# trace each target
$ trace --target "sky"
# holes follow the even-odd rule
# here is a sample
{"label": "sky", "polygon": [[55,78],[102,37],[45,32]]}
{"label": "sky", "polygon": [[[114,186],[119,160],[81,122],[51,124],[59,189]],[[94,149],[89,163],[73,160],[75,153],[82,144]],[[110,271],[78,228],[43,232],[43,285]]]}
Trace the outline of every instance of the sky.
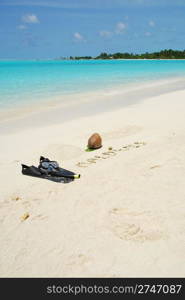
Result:
{"label": "sky", "polygon": [[91,56],[96,56],[102,52],[112,53],[119,52],[127,52],[138,53],[158,51],[164,49],[172,49],[185,50],[185,0],[0,0],[0,59],[48,59],[62,57],[90,55]]}

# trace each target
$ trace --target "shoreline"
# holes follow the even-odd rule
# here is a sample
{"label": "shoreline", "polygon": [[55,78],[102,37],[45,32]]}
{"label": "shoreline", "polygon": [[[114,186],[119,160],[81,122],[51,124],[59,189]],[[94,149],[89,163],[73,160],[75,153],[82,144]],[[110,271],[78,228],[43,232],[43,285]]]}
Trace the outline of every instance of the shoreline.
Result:
{"label": "shoreline", "polygon": [[[160,95],[167,93],[185,89],[184,77],[175,77],[173,78],[168,78],[157,80],[151,80],[143,83],[139,82],[135,83],[129,83],[123,86],[119,85],[106,89],[99,90],[95,92],[87,92],[62,96],[43,103],[36,104],[29,106],[28,104],[16,109],[5,109],[0,112],[0,134],[16,131],[16,127],[19,131],[23,128],[29,128],[32,126],[46,126],[50,124],[62,123],[88,115],[90,116],[98,113],[102,113],[108,111],[135,104],[136,103],[142,101],[147,98]],[[61,103],[61,99],[63,99],[63,103]]]}
{"label": "shoreline", "polygon": [[0,57],[0,61],[4,62],[11,61],[11,62],[13,61],[17,62],[15,61],[39,61],[37,62],[42,61],[74,61],[85,60],[89,61],[98,60],[110,60],[108,61],[114,60],[112,61],[119,60],[177,60],[177,61],[181,60],[185,60],[185,59],[181,58],[152,58],[154,59],[148,58],[137,58],[139,59],[135,58],[136,59],[132,58],[122,59],[123,58],[115,59],[94,59],[96,58],[88,59],[59,59],[55,58],[51,59],[53,58],[43,59],[24,59],[26,60],[22,59],[1,59]]}

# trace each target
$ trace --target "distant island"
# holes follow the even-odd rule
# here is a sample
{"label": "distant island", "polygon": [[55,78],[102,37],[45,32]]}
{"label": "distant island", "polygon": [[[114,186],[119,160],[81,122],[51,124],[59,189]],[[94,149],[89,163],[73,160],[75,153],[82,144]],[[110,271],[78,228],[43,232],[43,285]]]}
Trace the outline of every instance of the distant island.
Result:
{"label": "distant island", "polygon": [[102,53],[96,57],[88,56],[70,56],[69,58],[61,57],[58,59],[78,60],[87,59],[87,60],[94,59],[185,59],[185,49],[184,51],[168,49],[169,50],[165,49],[166,50],[162,50],[159,52],[154,52],[150,53],[146,52],[142,54],[126,53],[128,52],[122,53],[118,52],[113,54],[109,54],[105,52]]}

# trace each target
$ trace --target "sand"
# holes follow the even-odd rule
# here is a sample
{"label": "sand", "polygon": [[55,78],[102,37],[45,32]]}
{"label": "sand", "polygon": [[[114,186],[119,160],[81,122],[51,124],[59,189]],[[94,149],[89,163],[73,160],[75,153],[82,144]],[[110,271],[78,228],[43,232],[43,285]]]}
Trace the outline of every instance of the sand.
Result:
{"label": "sand", "polygon": [[[28,118],[1,123],[0,180],[0,277],[7,277],[185,277],[185,190],[184,186],[185,170],[185,90],[171,92],[146,98],[129,106],[117,107],[111,110],[60,122],[53,122],[49,119],[42,123],[27,122]],[[21,163],[37,165],[41,154],[59,162],[61,166],[81,174],[81,178],[70,183],[63,184],[21,175]],[[85,152],[88,137],[95,132],[101,133],[104,147],[94,152]],[[40,112],[43,120],[45,112]],[[107,151],[110,146],[113,151]]]}

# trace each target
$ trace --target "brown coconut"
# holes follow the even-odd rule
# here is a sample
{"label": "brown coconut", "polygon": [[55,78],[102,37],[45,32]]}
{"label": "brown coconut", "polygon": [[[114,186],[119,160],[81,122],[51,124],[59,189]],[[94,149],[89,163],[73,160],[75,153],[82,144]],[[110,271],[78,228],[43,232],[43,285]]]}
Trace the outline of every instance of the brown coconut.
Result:
{"label": "brown coconut", "polygon": [[101,137],[98,133],[94,133],[93,136],[92,134],[88,141],[88,148],[91,149],[97,149],[102,147],[102,139]]}

